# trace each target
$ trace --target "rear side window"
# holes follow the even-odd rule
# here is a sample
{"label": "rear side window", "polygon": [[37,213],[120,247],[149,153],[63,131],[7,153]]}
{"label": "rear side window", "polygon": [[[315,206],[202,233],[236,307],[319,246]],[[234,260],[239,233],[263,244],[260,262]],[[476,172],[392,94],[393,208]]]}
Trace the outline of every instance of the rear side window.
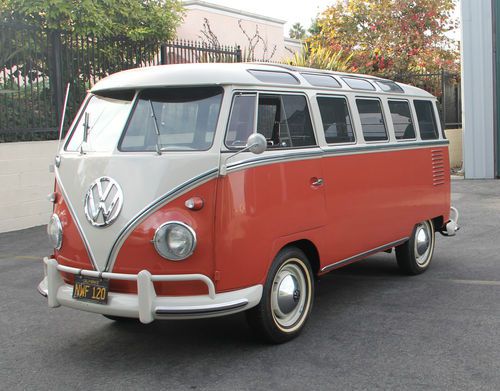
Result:
{"label": "rear side window", "polygon": [[415,100],[414,103],[415,108],[420,131],[421,138],[422,140],[437,139],[438,137],[438,132],[436,120],[434,113],[432,101],[419,100]]}
{"label": "rear side window", "polygon": [[383,141],[388,140],[388,138],[384,118],[382,112],[380,100],[370,99],[357,99],[356,101],[358,110],[360,117],[364,138],[366,142],[377,141]]}
{"label": "rear side window", "polygon": [[415,139],[415,132],[411,115],[409,104],[407,101],[389,101],[389,106],[394,127],[396,139],[398,140]]}
{"label": "rear side window", "polygon": [[351,120],[346,99],[341,97],[318,97],[317,100],[319,107],[327,144],[340,143],[350,143],[355,142],[355,138]]}
{"label": "rear side window", "polygon": [[[225,141],[226,146],[230,148],[241,148],[245,146],[248,136],[255,130],[266,137],[269,148],[296,148],[316,145],[312,124],[306,98],[299,95],[258,94],[258,104],[256,105],[257,95],[247,95],[235,96]],[[254,113],[257,105],[257,124],[254,128]]]}

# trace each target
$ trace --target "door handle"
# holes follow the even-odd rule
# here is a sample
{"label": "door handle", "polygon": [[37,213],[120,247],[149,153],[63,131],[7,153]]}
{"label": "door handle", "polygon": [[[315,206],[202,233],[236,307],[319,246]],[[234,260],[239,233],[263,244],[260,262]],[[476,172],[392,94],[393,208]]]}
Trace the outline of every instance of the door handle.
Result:
{"label": "door handle", "polygon": [[312,178],[311,179],[311,185],[317,187],[321,186],[325,183],[324,182],[322,178],[318,178],[314,177]]}

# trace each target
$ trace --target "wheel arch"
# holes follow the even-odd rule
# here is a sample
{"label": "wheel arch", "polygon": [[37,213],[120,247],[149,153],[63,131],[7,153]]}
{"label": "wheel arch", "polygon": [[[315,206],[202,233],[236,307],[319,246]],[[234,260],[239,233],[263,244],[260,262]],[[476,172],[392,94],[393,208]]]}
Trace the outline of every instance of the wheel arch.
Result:
{"label": "wheel arch", "polygon": [[434,230],[438,232],[441,231],[444,226],[444,217],[443,215],[432,218],[431,220],[434,226]]}
{"label": "wheel arch", "polygon": [[296,247],[303,251],[307,258],[309,262],[313,272],[316,276],[319,272],[320,268],[320,259],[319,252],[315,244],[311,240],[307,239],[299,239],[301,240],[296,240],[288,243],[281,248],[278,252],[283,250],[284,248],[291,247]]}

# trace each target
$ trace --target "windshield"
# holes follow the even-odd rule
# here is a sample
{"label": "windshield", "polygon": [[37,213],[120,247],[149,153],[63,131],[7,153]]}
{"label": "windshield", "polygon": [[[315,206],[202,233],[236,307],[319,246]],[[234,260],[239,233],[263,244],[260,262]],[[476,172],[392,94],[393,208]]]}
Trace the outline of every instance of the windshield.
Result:
{"label": "windshield", "polygon": [[141,91],[129,122],[121,141],[119,148],[121,151],[132,152],[136,151],[205,150],[209,149],[213,142],[222,99],[223,90],[219,87],[191,87],[187,88],[173,88],[151,89]]}
{"label": "windshield", "polygon": [[[92,95],[87,102],[84,110],[81,114],[75,126],[70,139],[66,146],[66,151],[80,151],[81,148],[85,152],[91,151],[100,152],[112,151],[116,146],[127,120],[134,94],[134,91],[120,91],[106,96],[96,95]],[[84,144],[84,131],[85,129],[88,137]]]}

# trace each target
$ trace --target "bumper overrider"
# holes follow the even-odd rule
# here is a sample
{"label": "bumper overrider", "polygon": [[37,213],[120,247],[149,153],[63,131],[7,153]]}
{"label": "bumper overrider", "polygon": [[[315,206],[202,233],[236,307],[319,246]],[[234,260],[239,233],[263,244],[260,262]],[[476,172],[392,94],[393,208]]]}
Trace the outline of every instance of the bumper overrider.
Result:
{"label": "bumper overrider", "polygon": [[[261,284],[242,289],[223,293],[216,293],[214,284],[210,278],[202,274],[164,275],[152,275],[148,270],[143,270],[136,274],[127,274],[103,272],[102,273],[92,270],[86,270],[60,265],[56,259],[46,257],[43,261],[45,266],[45,277],[38,286],[38,291],[48,299],[48,306],[52,308],[63,306],[90,312],[106,315],[122,317],[137,318],[143,323],[149,323],[156,319],[179,319],[215,317],[243,311],[257,305],[260,301],[263,288]],[[137,294],[132,294],[109,292],[107,304],[99,304],[76,300],[72,298],[73,286],[65,283],[60,272],[91,277],[101,277],[107,279],[137,281]],[[201,281],[208,287],[208,295],[186,296],[157,296],[155,290],[153,282],[167,282],[170,281]]]}

